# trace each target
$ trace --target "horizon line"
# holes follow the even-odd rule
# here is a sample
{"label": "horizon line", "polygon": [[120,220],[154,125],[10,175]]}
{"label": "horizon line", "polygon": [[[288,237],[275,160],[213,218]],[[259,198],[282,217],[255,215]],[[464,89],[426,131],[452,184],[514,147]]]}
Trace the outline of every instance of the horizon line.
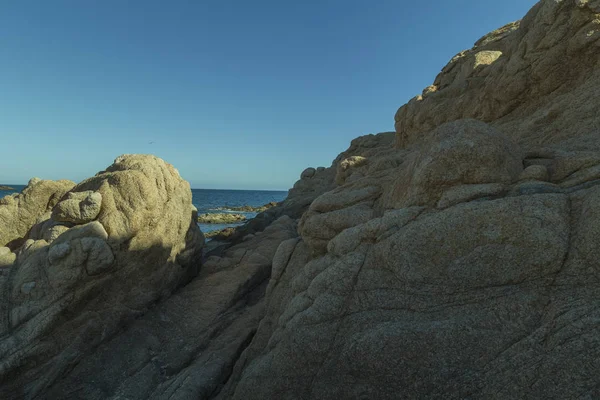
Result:
{"label": "horizon line", "polygon": [[[283,192],[287,192],[290,190],[288,189],[250,189],[228,188],[221,188],[199,187],[191,187],[191,184],[190,186],[191,190],[218,190],[241,191],[262,191]],[[0,183],[0,186],[27,186],[27,184],[5,183]]]}

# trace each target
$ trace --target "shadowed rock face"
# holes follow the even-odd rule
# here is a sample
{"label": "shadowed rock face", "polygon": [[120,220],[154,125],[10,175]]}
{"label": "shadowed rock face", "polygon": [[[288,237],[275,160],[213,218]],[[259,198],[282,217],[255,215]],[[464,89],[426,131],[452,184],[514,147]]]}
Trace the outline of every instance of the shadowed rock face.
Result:
{"label": "shadowed rock face", "polygon": [[[0,342],[0,398],[173,399],[222,399],[577,398],[600,398],[600,379],[595,372],[600,366],[600,261],[598,243],[600,229],[599,32],[600,4],[597,0],[542,0],[521,20],[480,38],[475,48],[457,55],[423,95],[399,109],[395,132],[361,136],[328,168],[307,168],[284,202],[260,215],[217,251],[209,253],[197,278],[147,312],[143,308],[184,280],[186,260],[192,260],[201,238],[190,222],[197,218],[171,166],[139,156],[121,159],[104,172],[76,186],[53,210],[38,217],[5,280],[5,335]],[[10,249],[0,247],[0,263],[12,264]],[[115,320],[124,326],[115,336]],[[126,324],[131,315],[140,317]]]}
{"label": "shadowed rock face", "polygon": [[597,398],[600,380],[588,372],[600,366],[600,327],[598,323],[600,299],[597,235],[600,228],[600,130],[599,119],[600,4],[596,1],[548,0],[539,2],[524,19],[481,38],[476,47],[457,56],[424,94],[401,108],[396,116],[397,148],[359,157],[339,156],[334,188],[313,201],[299,223],[300,239],[292,245],[280,246],[267,292],[266,313],[250,346],[242,355],[218,399],[277,399],[516,398]]}
{"label": "shadowed rock face", "polygon": [[[386,133],[372,134],[362,136],[353,140],[349,148],[335,159],[330,167],[308,168],[302,172],[300,178],[289,191],[287,198],[282,202],[271,207],[232,232],[228,233],[226,240],[230,243],[240,243],[246,236],[262,231],[272,222],[283,216],[287,216],[293,219],[299,219],[307,211],[314,200],[321,195],[336,188],[336,182],[354,181],[364,176],[369,171],[378,171],[400,163],[402,158],[398,155],[398,151],[393,148],[394,132],[384,132]],[[368,162],[369,158],[375,156],[372,163]]]}
{"label": "shadowed rock face", "polygon": [[[204,238],[195,223],[189,186],[172,166],[153,156],[127,155],[118,158],[108,169],[74,187],[48,210],[27,233],[26,242],[16,252],[14,264],[5,266],[0,282],[3,296],[0,318],[0,397],[8,399],[41,397],[52,384],[81,360],[87,352],[113,335],[123,323],[141,315],[149,305],[166,296],[197,273]],[[28,196],[42,181],[25,190],[21,196]]]}
{"label": "shadowed rock face", "polygon": [[114,398],[143,399],[206,399],[217,393],[227,380],[240,353],[247,347],[264,315],[264,295],[279,244],[292,242],[297,235],[295,222],[285,215],[273,223],[259,235],[228,249],[219,257],[210,257],[203,265],[200,274],[189,284],[130,324],[118,335],[99,346],[94,352],[83,359],[66,375],[45,392],[45,397],[57,399],[70,398],[101,399]]}

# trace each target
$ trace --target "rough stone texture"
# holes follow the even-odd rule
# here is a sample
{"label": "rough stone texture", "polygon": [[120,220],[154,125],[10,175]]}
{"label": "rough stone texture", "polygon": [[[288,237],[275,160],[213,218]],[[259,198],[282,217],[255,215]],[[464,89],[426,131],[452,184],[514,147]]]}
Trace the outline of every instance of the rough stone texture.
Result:
{"label": "rough stone texture", "polygon": [[[158,300],[169,296],[176,287],[187,282],[198,272],[203,237],[194,220],[189,184],[181,179],[176,169],[154,156],[128,155],[120,157],[106,170],[74,187],[51,212],[41,216],[30,232],[29,237],[18,251],[15,263],[0,278],[2,298],[0,313],[0,398],[45,398],[49,387],[81,361],[92,349],[113,336],[123,324],[143,314],[146,308]],[[33,186],[46,184],[42,180]]]}
{"label": "rough stone texture", "polygon": [[271,224],[260,236],[230,248],[220,257],[212,257],[204,264],[198,277],[171,297],[132,323],[116,337],[100,345],[95,351],[80,362],[68,374],[45,393],[45,397],[59,399],[74,397],[88,400],[125,398],[130,399],[205,399],[218,392],[230,374],[236,360],[252,338],[260,321],[264,315],[264,293],[270,276],[273,260],[280,243],[297,237],[295,221],[285,216]]}
{"label": "rough stone texture", "polygon": [[473,118],[490,123],[517,142],[539,145],[557,144],[564,140],[585,134],[597,134],[600,130],[597,117],[600,94],[597,88],[600,83],[598,50],[600,46],[600,21],[597,1],[559,0],[542,0],[519,22],[510,24],[480,39],[473,49],[461,52],[439,74],[431,87],[399,109],[395,117],[399,146],[404,147],[418,141],[420,136],[443,123],[465,118]]}
{"label": "rough stone texture", "polygon": [[364,157],[360,156],[352,156],[346,159],[345,159],[338,164],[336,172],[336,176],[335,180],[337,185],[343,185],[350,176],[354,173],[356,169],[364,166],[368,163],[368,159]]}
{"label": "rough stone texture", "polygon": [[458,184],[474,184],[509,183],[516,181],[523,169],[522,156],[520,148],[490,126],[476,120],[460,120],[440,126],[424,139],[396,181],[386,205],[389,208],[399,208],[417,205],[433,205],[438,201],[445,190]]}
{"label": "rough stone texture", "polygon": [[8,247],[0,247],[0,268],[4,268],[12,266],[17,256],[13,253],[11,251]]}
{"label": "rough stone texture", "polygon": [[[252,220],[221,247],[208,252],[201,275],[175,294],[125,326],[120,334],[112,337],[116,297],[123,301],[151,292],[138,257],[150,264],[147,252],[123,252],[140,234],[148,244],[154,230],[165,232],[170,225],[152,224],[152,232],[144,230],[152,218],[143,206],[128,210],[129,192],[119,189],[129,178],[118,175],[122,164],[137,165],[135,160],[121,162],[73,191],[98,191],[103,203],[96,221],[74,227],[56,224],[43,215],[22,247],[8,277],[0,267],[0,282],[10,289],[8,321],[22,321],[22,336],[0,341],[0,350],[16,353],[11,360],[1,355],[0,398],[18,398],[23,392],[34,398],[139,399],[427,399],[600,398],[600,317],[600,207],[599,44],[600,4],[597,0],[541,0],[521,22],[510,24],[479,39],[475,48],[457,55],[428,89],[397,112],[397,132],[361,136],[327,168],[310,169],[291,189],[287,200]],[[44,336],[29,323],[44,308],[48,281],[72,295],[52,303],[64,324]],[[83,280],[109,276],[112,284],[65,309],[62,304],[78,296]],[[68,350],[44,366],[40,361],[63,339]],[[23,347],[27,337],[39,337],[36,348]],[[25,265],[45,265],[45,275]],[[57,226],[68,227],[67,231],[53,238]],[[155,168],[135,168],[155,177]],[[123,212],[134,217],[126,223],[118,218]],[[134,279],[116,273],[121,265]],[[87,335],[69,336],[87,326]],[[104,316],[101,305],[111,311],[111,319]],[[110,264],[106,243],[115,260]]]}
{"label": "rough stone texture", "polygon": [[521,22],[510,24],[482,38],[473,49],[456,56],[424,94],[398,110],[396,150],[378,149],[358,165],[340,166],[353,155],[343,154],[337,158],[338,186],[314,199],[298,225],[301,238],[282,244],[276,256],[266,298],[266,313],[250,345],[242,354],[218,399],[277,399],[518,398],[599,398],[600,379],[589,372],[600,366],[598,235],[600,231],[600,138],[599,114],[600,4],[596,1],[541,0]]}
{"label": "rough stone texture", "polygon": [[[236,229],[234,233],[230,233],[226,239],[229,244],[236,244],[249,234],[254,234],[262,231],[272,222],[284,215],[296,219],[301,218],[315,199],[323,194],[333,190],[337,187],[336,176],[341,168],[340,164],[346,162],[343,174],[345,183],[353,184],[362,179],[368,171],[375,173],[380,172],[384,173],[391,168],[396,167],[403,162],[402,153],[393,148],[395,132],[385,132],[377,134],[370,134],[354,139],[349,148],[335,159],[330,167],[310,168],[302,172],[301,177],[289,191],[287,198],[282,202],[262,212],[243,226]],[[346,160],[362,160],[359,165],[351,164]],[[373,162],[367,165],[367,161],[370,157],[374,157]]]}
{"label": "rough stone texture", "polygon": [[65,223],[82,224],[92,221],[97,217],[100,212],[102,203],[102,197],[100,193],[91,191],[86,191],[82,192],[69,192],[66,198],[57,204],[52,213],[52,218],[56,221]]}
{"label": "rough stone texture", "polygon": [[530,165],[520,174],[519,179],[523,181],[526,180],[532,180],[545,181],[549,180],[549,173],[547,167],[543,165]]}
{"label": "rough stone texture", "polygon": [[315,168],[310,167],[306,169],[301,173],[301,179],[309,179],[313,177],[316,173],[317,172]]}
{"label": "rough stone texture", "polygon": [[57,181],[41,180],[37,178],[33,178],[23,190],[20,194],[15,194],[4,197],[0,199],[0,246],[6,246],[16,249],[23,243],[28,231],[38,218],[53,208],[64,195],[75,186],[75,183],[65,180]]}

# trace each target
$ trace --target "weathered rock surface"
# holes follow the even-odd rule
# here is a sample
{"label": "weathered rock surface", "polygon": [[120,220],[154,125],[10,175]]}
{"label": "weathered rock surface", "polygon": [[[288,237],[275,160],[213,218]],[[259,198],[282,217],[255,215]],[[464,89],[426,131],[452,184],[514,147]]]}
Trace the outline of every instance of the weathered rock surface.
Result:
{"label": "weathered rock surface", "polygon": [[600,45],[600,24],[597,0],[542,0],[519,22],[510,24],[485,36],[476,43],[474,47],[455,56],[436,78],[433,85],[399,109],[395,117],[399,146],[403,147],[418,141],[419,137],[443,123],[465,118],[474,118],[491,124],[516,142],[544,145],[557,144],[562,141],[586,134],[598,135],[599,129],[597,116],[600,92],[596,90],[600,77],[598,65],[598,49]]}
{"label": "weathered rock surface", "polygon": [[74,367],[72,371],[45,393],[46,398],[69,398],[75,393],[77,398],[94,399],[205,399],[218,392],[227,379],[236,360],[252,338],[260,321],[264,315],[264,294],[271,272],[273,259],[280,244],[297,236],[295,221],[285,216],[272,223],[260,236],[228,249],[221,257],[212,256],[204,265],[198,277],[171,297],[132,323],[116,337],[104,343]]}
{"label": "weathered rock surface", "polygon": [[118,158],[108,169],[77,185],[65,196],[50,197],[52,208],[47,194],[57,190],[43,189],[43,201],[34,196],[40,185],[48,186],[54,184],[46,181],[36,182],[13,200],[29,206],[28,197],[45,206],[34,209],[42,212],[52,210],[38,218],[16,256],[5,247],[0,252],[0,264],[7,264],[6,259],[14,261],[0,277],[2,299],[0,313],[0,396],[6,399],[46,397],[48,388],[81,361],[92,349],[113,336],[123,324],[143,314],[146,308],[161,298],[169,296],[174,289],[187,282],[197,273],[204,239],[194,220],[189,184],[181,179],[176,169],[154,156],[127,155]]}
{"label": "weathered rock surface", "polygon": [[56,221],[77,224],[83,224],[94,220],[100,212],[102,203],[102,197],[99,192],[87,191],[82,192],[69,192],[64,200],[60,201],[53,210],[52,215],[52,219]]}
{"label": "weathered rock surface", "polygon": [[[249,220],[244,226],[236,229],[236,233],[228,235],[227,239],[233,243],[237,243],[249,234],[254,234],[263,230],[272,222],[283,215],[296,219],[300,219],[308,209],[313,201],[319,196],[336,188],[339,171],[343,170],[344,180],[354,181],[364,176],[369,171],[374,172],[383,171],[389,167],[398,165],[402,160],[402,156],[393,146],[395,135],[394,131],[385,133],[364,135],[353,140],[349,148],[335,159],[330,167],[309,168],[302,173],[300,178],[289,191],[287,198],[282,202],[257,215],[254,219]],[[372,163],[368,165],[364,161],[358,164],[346,162],[342,168],[340,165],[349,159],[361,159],[366,160],[373,157]]]}
{"label": "weathered rock surface", "polygon": [[26,234],[39,217],[52,209],[65,194],[75,186],[74,182],[65,180],[57,181],[41,180],[37,178],[33,178],[23,190],[22,193],[6,196],[0,199],[0,246],[7,246],[14,249],[19,247],[24,241]]}
{"label": "weathered rock surface", "polygon": [[4,268],[12,266],[17,256],[13,253],[11,251],[8,247],[0,247],[0,268]]}
{"label": "weathered rock surface", "polygon": [[[54,221],[49,213],[40,213],[12,267],[0,269],[0,281],[10,288],[8,321],[25,321],[0,342],[0,350],[11,353],[12,360],[1,356],[0,397],[115,399],[296,399],[499,398],[590,399],[600,397],[600,378],[594,373],[600,366],[600,262],[598,240],[600,229],[600,67],[600,3],[596,0],[542,0],[520,22],[509,24],[477,41],[475,48],[457,55],[423,94],[398,110],[395,133],[361,136],[327,168],[308,168],[290,191],[287,200],[250,221],[221,246],[208,252],[200,276],[149,311],[131,304],[165,283],[164,274],[150,286],[144,275],[157,270],[157,254],[131,253],[131,241],[142,234],[142,243],[153,243],[155,230],[185,232],[162,219],[167,207],[154,220],[143,206],[129,209],[118,184],[130,179],[112,174],[124,169],[117,166],[72,190],[98,192],[103,197],[97,219],[83,224]],[[32,329],[46,322],[30,323],[51,296],[69,291],[71,297],[54,297],[57,314],[43,315],[60,326],[47,333]],[[82,287],[103,277],[110,282],[79,301]],[[0,249],[0,260],[14,258],[12,249]],[[115,336],[111,321],[123,321],[123,331]],[[133,221],[126,223],[117,217],[125,210]],[[47,277],[26,265],[42,265]],[[161,169],[145,168],[145,175],[155,176]],[[126,324],[133,308],[140,318]],[[57,342],[66,350],[53,358]],[[64,210],[82,210],[69,202]],[[119,265],[131,275],[117,275]],[[185,243],[197,234],[190,228]],[[124,170],[139,164],[133,159]]]}
{"label": "weathered rock surface", "polygon": [[600,296],[597,236],[600,225],[600,125],[600,91],[600,5],[597,1],[543,0],[522,20],[483,37],[473,49],[458,55],[423,94],[400,109],[396,117],[397,149],[338,157],[334,187],[311,202],[299,225],[300,239],[280,245],[266,297],[266,313],[250,345],[241,356],[218,399],[446,398],[599,398],[600,379],[588,373],[599,365],[600,339],[598,315]]}

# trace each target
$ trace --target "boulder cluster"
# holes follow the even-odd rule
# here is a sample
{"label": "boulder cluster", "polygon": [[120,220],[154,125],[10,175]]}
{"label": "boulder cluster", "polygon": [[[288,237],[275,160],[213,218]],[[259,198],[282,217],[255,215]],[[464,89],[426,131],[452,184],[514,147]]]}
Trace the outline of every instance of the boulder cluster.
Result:
{"label": "boulder cluster", "polygon": [[48,387],[80,361],[86,353],[116,333],[126,323],[144,314],[145,310],[155,302],[170,295],[175,288],[186,283],[196,274],[204,239],[195,221],[189,184],[181,178],[174,167],[153,156],[129,155],[120,157],[107,169],[77,185],[68,181],[53,182],[33,179],[21,193],[3,198],[0,202],[0,266],[0,359],[0,397],[8,399],[44,397]]}
{"label": "boulder cluster", "polygon": [[359,137],[327,167],[306,169],[283,202],[264,211],[213,247],[197,260],[204,239],[196,227],[188,186],[170,165],[149,156],[125,156],[103,172],[75,186],[68,182],[33,182],[20,194],[0,201],[0,264],[2,292],[0,336],[0,398],[171,399],[254,399],[541,398],[556,399],[600,397],[600,289],[600,0],[542,0],[523,18],[481,38],[474,47],[455,56],[428,88],[397,111],[395,131]]}

